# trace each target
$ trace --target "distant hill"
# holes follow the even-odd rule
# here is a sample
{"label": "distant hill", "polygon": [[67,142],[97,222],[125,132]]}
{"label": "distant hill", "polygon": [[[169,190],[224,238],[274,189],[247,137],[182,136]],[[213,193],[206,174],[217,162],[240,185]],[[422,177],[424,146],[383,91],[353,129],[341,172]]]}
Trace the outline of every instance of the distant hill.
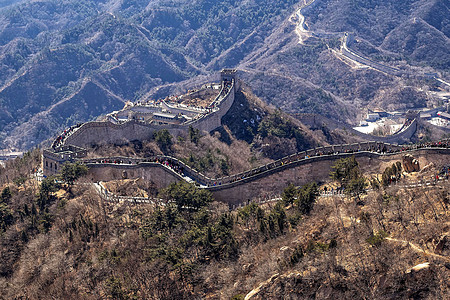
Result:
{"label": "distant hill", "polygon": [[[208,1],[180,1],[176,3],[161,1],[49,1],[26,1],[17,5],[11,5],[0,11],[0,106],[1,110],[0,139],[1,146],[15,146],[19,148],[29,148],[54,134],[63,127],[81,121],[85,121],[119,108],[128,100],[137,100],[154,88],[164,84],[178,82],[200,74],[209,74],[223,66],[211,69],[206,65],[257,28],[262,28],[266,31],[275,26],[282,15],[286,14],[295,1],[276,1],[249,3],[237,1],[223,1],[219,3]],[[95,90],[97,94],[86,93],[86,86]],[[42,136],[33,132],[46,132]],[[4,6],[12,4],[4,1]],[[75,99],[83,99],[79,104]],[[23,132],[30,133],[23,137]]]}
{"label": "distant hill", "polygon": [[[41,1],[0,1],[0,148],[11,147],[26,149],[39,144],[67,126],[92,119],[123,106],[124,102],[150,97],[161,97],[188,88],[190,83],[198,83],[210,80],[222,67],[235,67],[241,70],[240,75],[263,100],[291,113],[308,112],[318,113],[350,123],[367,107],[379,107],[394,103],[389,108],[422,105],[424,99],[419,90],[432,84],[416,78],[398,78],[369,69],[356,69],[332,51],[339,49],[340,41],[335,38],[320,39],[312,38],[303,45],[298,43],[295,18],[291,18],[304,2],[291,0],[275,1],[181,1],[149,0],[123,1],[45,0]],[[355,38],[350,46],[364,55],[391,65],[413,66],[417,69],[448,76],[449,32],[448,1],[380,1],[316,0],[315,6],[304,13],[310,30],[354,32]],[[410,104],[404,104],[404,93],[414,96]],[[394,95],[389,99],[380,99],[384,95]]]}
{"label": "distant hill", "polygon": [[318,29],[337,32],[344,31],[355,33],[364,46],[359,47],[357,41],[354,46],[367,55],[378,58],[384,55],[406,60],[410,63],[421,65],[427,65],[440,70],[448,72],[450,65],[450,21],[449,17],[450,11],[450,2],[443,0],[436,0],[426,1],[420,0],[398,1],[393,0],[375,1],[359,0],[355,1],[345,0],[335,0],[323,1],[317,0],[317,5],[306,13],[308,24],[313,30]]}

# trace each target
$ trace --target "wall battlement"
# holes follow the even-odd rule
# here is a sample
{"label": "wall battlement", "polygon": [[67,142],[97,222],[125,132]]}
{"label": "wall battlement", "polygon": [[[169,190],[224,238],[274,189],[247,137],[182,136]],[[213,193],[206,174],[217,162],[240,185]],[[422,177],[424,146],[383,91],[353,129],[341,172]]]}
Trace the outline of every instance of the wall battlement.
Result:
{"label": "wall battlement", "polygon": [[109,121],[97,122],[89,122],[79,125],[71,127],[70,130],[66,130],[54,142],[52,148],[44,150],[43,154],[44,168],[45,175],[51,175],[57,173],[61,165],[66,161],[71,161],[79,156],[78,151],[73,149],[90,147],[95,145],[108,144],[122,145],[135,140],[150,140],[155,132],[166,128],[172,135],[177,136],[181,135],[187,131],[190,126],[201,131],[211,132],[222,124],[221,119],[233,105],[237,88],[236,70],[228,69],[224,69],[221,73],[222,87],[219,93],[212,103],[212,108],[211,110],[188,122],[180,124],[167,124],[147,123],[137,120],[132,120],[122,123],[114,123]]}
{"label": "wall battlement", "polygon": [[[215,179],[209,178],[185,165],[173,157],[160,156],[156,158],[159,162],[149,161],[142,159],[115,158],[105,161],[104,159],[94,160],[85,160],[85,164],[90,168],[89,175],[92,180],[107,181],[124,178],[124,170],[127,178],[141,178],[152,181],[160,188],[167,187],[170,183],[190,178],[195,182],[200,183],[202,187],[212,192],[215,199],[232,205],[238,205],[246,200],[261,197],[274,191],[281,191],[290,183],[301,185],[314,181],[327,181],[332,166],[336,160],[347,157],[354,156],[366,170],[382,172],[382,165],[394,159],[401,160],[402,156],[408,153],[419,159],[421,166],[432,162],[436,164],[450,162],[441,158],[450,154],[450,148],[422,148],[403,151],[397,148],[388,149],[389,145],[376,143],[384,149],[391,152],[382,153],[367,151],[345,152],[354,150],[356,145],[361,146],[360,144],[334,146],[340,148],[343,152],[301,158],[295,155],[289,156],[272,163],[236,175]],[[182,167],[177,171],[170,166],[175,164]],[[367,147],[371,143],[366,143]],[[302,151],[301,155],[306,154]],[[125,163],[117,163],[121,161]]]}
{"label": "wall battlement", "polygon": [[88,122],[83,124],[74,132],[64,140],[64,145],[75,145],[81,147],[89,147],[93,145],[104,144],[124,144],[134,140],[147,140],[151,138],[153,133],[162,129],[167,129],[173,136],[178,136],[187,131],[190,126],[199,130],[209,132],[221,126],[221,120],[231,107],[234,102],[236,87],[236,79],[231,71],[227,71],[224,78],[229,78],[232,86],[228,89],[223,86],[221,91],[214,101],[216,107],[212,112],[202,115],[198,118],[182,124],[164,124],[166,125],[150,124],[135,120],[131,120],[120,124],[116,124],[108,121],[102,122]]}

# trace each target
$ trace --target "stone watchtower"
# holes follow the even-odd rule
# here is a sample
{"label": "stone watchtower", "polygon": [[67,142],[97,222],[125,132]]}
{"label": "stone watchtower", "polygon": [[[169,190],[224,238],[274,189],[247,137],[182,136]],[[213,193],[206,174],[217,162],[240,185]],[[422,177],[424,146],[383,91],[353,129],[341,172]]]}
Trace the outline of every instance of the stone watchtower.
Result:
{"label": "stone watchtower", "polygon": [[220,74],[221,76],[221,82],[225,81],[223,80],[229,81],[233,81],[235,86],[235,91],[239,88],[239,84],[237,78],[237,70],[235,69],[223,69]]}

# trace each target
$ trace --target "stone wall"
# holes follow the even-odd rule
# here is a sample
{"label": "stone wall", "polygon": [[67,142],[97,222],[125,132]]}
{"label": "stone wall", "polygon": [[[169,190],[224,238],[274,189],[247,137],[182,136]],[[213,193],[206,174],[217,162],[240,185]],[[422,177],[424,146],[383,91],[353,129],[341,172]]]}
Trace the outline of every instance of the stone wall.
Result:
{"label": "stone wall", "polygon": [[179,181],[184,179],[180,175],[172,171],[157,163],[142,163],[138,165],[126,165],[104,164],[87,164],[89,171],[87,177],[96,181],[106,181],[126,179],[135,179],[140,178],[155,183],[157,188],[165,188],[171,183]]}
{"label": "stone wall", "polygon": [[346,124],[341,123],[316,114],[300,114],[296,117],[303,123],[311,127],[320,127],[324,124],[326,126],[331,130],[338,129],[336,128],[344,129],[350,131],[351,135],[357,136],[359,138],[364,140],[381,142],[395,144],[402,144],[409,143],[411,139],[417,130],[418,126],[418,122],[416,119],[411,122],[411,124],[404,129],[402,131],[392,135],[383,137],[384,136],[376,136],[368,134],[365,134],[354,129],[350,126]]}
{"label": "stone wall", "polygon": [[151,125],[133,120],[122,124],[114,124],[110,122],[90,122],[84,123],[81,127],[65,140],[65,145],[75,145],[81,147],[89,147],[93,145],[110,144],[114,144],[119,145],[127,143],[134,140],[150,140],[154,132],[163,129],[168,129],[170,133],[177,136],[186,130],[182,125]]}
{"label": "stone wall", "polygon": [[106,144],[112,144],[121,145],[133,140],[150,140],[154,132],[163,129],[167,129],[172,135],[177,136],[181,135],[186,132],[189,126],[196,128],[202,131],[210,132],[220,126],[222,117],[226,114],[234,102],[235,96],[235,85],[233,85],[218,105],[219,109],[203,117],[186,124],[158,125],[150,124],[146,124],[142,122],[133,120],[120,124],[114,124],[108,121],[104,122],[88,122],[84,124],[64,141],[64,145],[75,145],[81,147],[89,147],[93,145]]}
{"label": "stone wall", "polygon": [[221,121],[222,117],[226,114],[231,107],[234,102],[235,96],[234,89],[231,89],[227,96],[220,102],[219,107],[220,109],[216,111],[211,113],[191,124],[193,127],[198,129],[202,131],[210,132],[220,126],[221,126]]}
{"label": "stone wall", "polygon": [[[337,159],[354,156],[360,164],[362,171],[369,173],[382,173],[386,167],[391,165],[393,161],[401,161],[404,154],[409,153],[419,160],[420,165],[427,165],[432,162],[437,166],[450,163],[450,149],[431,148],[384,154],[369,152],[342,153],[335,155],[324,155],[293,161],[289,163],[274,162],[273,168],[267,168],[263,171],[255,169],[237,175],[243,174],[241,179],[223,184],[206,187],[206,189],[212,192],[215,199],[227,203],[231,206],[241,204],[255,198],[275,193],[280,193],[290,182],[298,186],[311,182],[324,182],[328,180],[331,169]],[[90,169],[89,174],[92,180],[103,181],[123,179],[125,173],[127,178],[142,178],[154,182],[160,189],[174,182],[185,179],[170,169],[156,163],[143,162],[133,165],[95,164],[87,164]],[[186,169],[193,179],[200,175],[195,171]]]}
{"label": "stone wall", "polygon": [[[386,167],[391,165],[393,161],[401,161],[404,153],[399,153],[383,155],[375,153],[361,152],[350,154],[344,154],[329,156],[321,156],[286,165],[276,169],[261,173],[230,185],[217,186],[208,188],[212,193],[216,200],[225,202],[231,205],[237,205],[245,203],[249,200],[276,192],[281,193],[286,186],[291,183],[298,186],[313,182],[324,182],[329,180],[329,175],[336,160],[344,157],[348,157],[354,155],[360,165],[363,172],[376,173],[382,173]],[[428,150],[408,151],[418,160],[421,165],[426,165],[432,162],[438,166],[444,163],[450,163],[450,149],[426,149]]]}
{"label": "stone wall", "polygon": [[[399,70],[379,63],[364,57],[360,55],[355,51],[344,47],[341,47],[342,54],[343,54],[347,57],[364,65],[370,66],[371,67],[375,69],[386,73],[390,75],[399,76],[400,76],[405,73]],[[349,33],[349,35],[348,39],[350,43],[351,38]]]}
{"label": "stone wall", "polygon": [[44,175],[48,176],[55,175],[60,171],[65,162],[70,161],[74,161],[83,158],[87,155],[86,149],[73,146],[74,145],[67,145],[69,146],[64,146],[59,149],[59,151],[55,151],[51,149],[43,149],[43,158],[42,163]]}

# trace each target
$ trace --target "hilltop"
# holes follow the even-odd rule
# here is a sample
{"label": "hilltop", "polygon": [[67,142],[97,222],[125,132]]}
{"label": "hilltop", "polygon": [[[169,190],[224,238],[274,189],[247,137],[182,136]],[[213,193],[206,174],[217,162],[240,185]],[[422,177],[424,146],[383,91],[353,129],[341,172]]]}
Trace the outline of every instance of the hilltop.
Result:
{"label": "hilltop", "polygon": [[148,140],[135,140],[123,145],[111,144],[105,144],[98,140],[98,145],[88,148],[88,158],[111,157],[117,156],[143,158],[159,155],[169,155],[180,159],[191,167],[212,177],[224,176],[241,172],[249,169],[319,145],[328,145],[333,142],[345,140],[348,138],[345,134],[318,129],[312,131],[294,118],[272,107],[268,106],[252,94],[249,88],[244,86],[236,93],[234,103],[222,119],[222,125],[207,135],[197,130],[188,130],[177,137],[170,135],[170,140],[163,144],[156,137]]}

